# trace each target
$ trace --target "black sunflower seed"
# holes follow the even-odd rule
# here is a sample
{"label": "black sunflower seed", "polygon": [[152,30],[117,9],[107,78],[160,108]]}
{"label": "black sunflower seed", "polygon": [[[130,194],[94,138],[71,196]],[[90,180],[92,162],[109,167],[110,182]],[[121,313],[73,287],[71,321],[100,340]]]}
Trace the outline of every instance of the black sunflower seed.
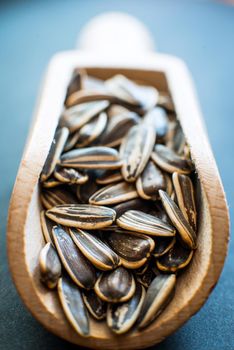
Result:
{"label": "black sunflower seed", "polygon": [[123,177],[120,171],[118,169],[116,170],[106,170],[96,179],[96,183],[102,185],[106,185],[115,183],[120,181],[123,180]]}
{"label": "black sunflower seed", "polygon": [[89,321],[89,317],[80,291],[76,284],[73,283],[67,276],[63,276],[59,281],[58,286],[58,293],[59,297],[62,307],[67,319],[72,326],[78,334],[84,337],[89,336],[90,332]]}
{"label": "black sunflower seed", "polygon": [[152,253],[155,257],[159,257],[167,253],[174,245],[176,240],[175,237],[156,237],[154,238],[155,246],[154,250]]}
{"label": "black sunflower seed", "polygon": [[92,290],[86,291],[88,290],[84,290],[82,293],[84,302],[86,306],[86,307],[92,316],[97,320],[103,320],[106,316],[107,308],[107,304],[97,296],[97,294]]}
{"label": "black sunflower seed", "polygon": [[124,302],[130,299],[134,295],[136,284],[133,276],[130,271],[127,270],[123,267],[119,267],[113,271],[102,273],[95,284],[94,289],[97,295],[103,300],[108,302],[117,303]]}
{"label": "black sunflower seed", "polygon": [[57,253],[52,244],[53,243],[47,243],[40,252],[39,261],[41,280],[47,287],[51,289],[55,288],[61,275],[61,265],[60,260]]}
{"label": "black sunflower seed", "polygon": [[45,214],[45,212],[43,209],[40,214],[40,221],[43,235],[46,243],[53,243],[52,229],[54,225],[54,222],[49,219]]}
{"label": "black sunflower seed", "polygon": [[157,141],[162,141],[165,137],[168,131],[169,125],[169,120],[166,113],[164,109],[160,107],[155,107],[147,113],[144,117],[144,121],[147,123],[151,123],[151,124],[155,129],[156,133]]}
{"label": "black sunflower seed", "polygon": [[94,285],[96,280],[96,276],[95,271],[93,267],[90,263],[83,255],[74,243],[69,234],[60,226],[54,226],[52,231],[55,245],[58,253],[63,265],[67,272],[75,283],[80,287],[88,289],[92,288]]}
{"label": "black sunflower seed", "polygon": [[41,201],[43,205],[46,209],[50,209],[54,207],[55,206],[63,204],[76,204],[78,201],[76,197],[69,190],[63,186],[53,188],[49,189],[42,189],[41,194]]}
{"label": "black sunflower seed", "polygon": [[107,312],[107,323],[110,328],[114,333],[121,334],[125,333],[130,330],[136,321],[139,315],[145,296],[145,290],[143,286],[139,284],[136,285],[136,290],[132,298],[128,301],[124,303],[118,304],[109,304]]}
{"label": "black sunflower seed", "polygon": [[73,184],[83,184],[87,182],[88,180],[89,179],[87,174],[83,174],[78,171],[78,170],[71,168],[56,167],[54,174],[55,178],[62,183]]}

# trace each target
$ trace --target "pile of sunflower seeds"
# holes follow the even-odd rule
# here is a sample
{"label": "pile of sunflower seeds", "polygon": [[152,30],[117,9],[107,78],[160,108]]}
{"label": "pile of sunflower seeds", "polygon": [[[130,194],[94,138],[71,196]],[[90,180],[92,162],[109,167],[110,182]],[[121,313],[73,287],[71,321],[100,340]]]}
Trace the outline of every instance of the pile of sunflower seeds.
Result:
{"label": "pile of sunflower seeds", "polygon": [[191,175],[194,171],[189,149],[169,95],[157,91],[154,87],[138,84],[121,75],[117,75],[105,81],[88,76],[82,71],[76,70],[68,87],[63,112],[40,177],[42,210],[41,215],[41,225],[46,244],[40,254],[39,263],[42,282],[50,289],[56,288],[66,318],[81,336],[90,336],[90,318],[104,320],[112,331],[118,334],[126,333],[134,326],[134,330],[141,330],[147,326],[161,314],[173,297],[178,273],[191,262],[196,244],[197,218],[193,183]]}

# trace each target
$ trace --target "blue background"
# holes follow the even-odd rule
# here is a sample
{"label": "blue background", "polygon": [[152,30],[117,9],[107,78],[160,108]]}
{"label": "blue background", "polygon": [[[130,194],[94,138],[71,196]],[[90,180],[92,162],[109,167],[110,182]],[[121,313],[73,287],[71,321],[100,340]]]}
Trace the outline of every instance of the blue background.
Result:
{"label": "blue background", "polygon": [[[159,51],[178,56],[185,60],[194,78],[210,139],[227,194],[231,218],[234,214],[233,208],[234,188],[233,174],[234,124],[234,91],[233,87],[234,69],[234,7],[211,1],[146,0],[142,1],[119,0],[51,1],[23,1],[0,1],[0,192],[1,258],[0,271],[1,275],[0,294],[0,339],[1,349],[7,350],[22,349],[51,349],[72,349],[76,348],[50,334],[39,325],[24,307],[16,292],[10,279],[6,261],[5,234],[8,203],[22,153],[41,79],[49,59],[55,52],[74,48],[77,34],[81,28],[91,17],[104,11],[123,11],[135,15],[147,25],[152,33]],[[205,306],[185,326],[154,349],[163,350],[173,349],[206,350],[215,350],[234,349],[234,264],[233,260],[234,242],[230,241],[229,254],[220,280]]]}

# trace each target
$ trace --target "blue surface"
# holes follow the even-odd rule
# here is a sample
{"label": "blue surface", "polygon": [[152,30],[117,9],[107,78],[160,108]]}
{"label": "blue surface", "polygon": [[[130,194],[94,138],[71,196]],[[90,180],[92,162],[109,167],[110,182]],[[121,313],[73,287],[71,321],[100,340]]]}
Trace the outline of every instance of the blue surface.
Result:
{"label": "blue surface", "polygon": [[[229,202],[231,219],[234,214],[233,208],[234,188],[233,174],[234,124],[234,93],[233,89],[234,69],[234,8],[217,2],[205,1],[171,1],[167,0],[157,1],[150,0],[138,1],[91,0],[81,1],[29,1],[0,1],[0,147],[0,189],[1,193],[0,208],[1,241],[0,288],[0,348],[6,350],[22,349],[29,350],[73,349],[74,347],[50,334],[36,322],[22,304],[10,280],[6,263],[5,240],[5,232],[8,202],[21,156],[42,75],[50,58],[55,52],[73,48],[78,31],[91,17],[104,11],[123,11],[135,15],[147,25],[153,34],[159,51],[176,55],[185,60],[193,75],[212,146],[217,161]],[[208,301],[201,311],[176,333],[154,349],[163,350],[173,349],[206,350],[221,350],[234,349],[234,265],[233,260],[234,242],[231,241],[228,258],[220,280]]]}

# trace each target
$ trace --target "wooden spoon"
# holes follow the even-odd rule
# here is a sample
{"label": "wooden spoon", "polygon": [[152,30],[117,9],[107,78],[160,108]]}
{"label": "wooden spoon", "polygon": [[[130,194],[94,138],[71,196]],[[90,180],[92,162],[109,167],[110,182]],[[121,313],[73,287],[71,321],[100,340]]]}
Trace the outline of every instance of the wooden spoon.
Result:
{"label": "wooden spoon", "polygon": [[[96,349],[134,349],[147,347],[159,342],[177,329],[199,310],[206,300],[217,282],[222,269],[227,251],[229,232],[229,218],[225,196],[219,174],[209,143],[192,82],[188,70],[181,60],[167,55],[150,53],[139,53],[132,56],[127,54],[122,50],[121,54],[112,56],[106,53],[95,54],[83,51],[74,51],[58,53],[50,62],[37,108],[32,127],[21,162],[10,203],[7,235],[8,243],[8,254],[10,269],[17,289],[25,304],[38,321],[49,330],[59,336],[73,343]],[[52,141],[53,137],[63,106],[67,86],[72,73],[75,67],[85,68],[89,74],[102,79],[106,79],[118,73],[124,74],[131,79],[142,81],[154,86],[160,91],[170,93],[174,101],[176,112],[180,121],[191,150],[191,155],[196,165],[198,181],[196,187],[199,204],[198,246],[191,264],[178,279],[175,296],[164,312],[147,328],[139,332],[135,331],[118,337],[111,332],[103,322],[91,322],[91,336],[87,338],[82,338],[74,331],[65,318],[55,292],[47,291],[39,281],[38,260],[39,252],[44,244],[40,224],[40,204],[38,196],[38,179]]]}

